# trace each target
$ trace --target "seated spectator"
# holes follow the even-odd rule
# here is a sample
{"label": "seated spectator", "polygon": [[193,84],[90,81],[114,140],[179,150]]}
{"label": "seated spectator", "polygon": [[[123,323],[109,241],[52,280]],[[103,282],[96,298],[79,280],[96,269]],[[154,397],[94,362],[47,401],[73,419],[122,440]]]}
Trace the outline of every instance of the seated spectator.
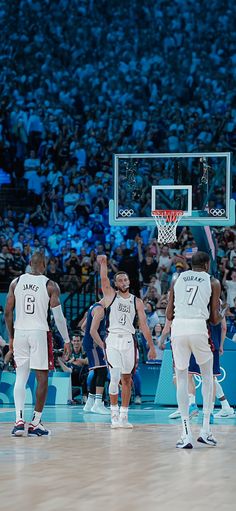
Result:
{"label": "seated spectator", "polygon": [[77,276],[81,275],[81,263],[79,257],[76,252],[76,250],[75,248],[71,248],[70,251],[70,255],[65,261],[65,266],[67,270],[68,274],[70,272],[71,268],[74,268]]}
{"label": "seated spectator", "polygon": [[165,245],[160,249],[160,253],[158,262],[158,266],[160,269],[164,269],[168,272],[170,269],[172,263],[172,259],[169,253],[169,247]]}
{"label": "seated spectator", "polygon": [[142,241],[140,237],[138,240],[138,251],[140,266],[140,270],[143,282],[143,286],[148,286],[150,282],[151,276],[156,273],[158,266],[158,264],[156,260],[153,256],[148,253],[144,256],[143,256],[141,247],[142,243]]}
{"label": "seated spectator", "polygon": [[222,282],[222,284],[226,290],[226,301],[229,305],[229,307],[234,307],[234,300],[236,296],[236,271],[234,270],[230,270],[226,268]]}
{"label": "seated spectator", "polygon": [[158,314],[160,324],[163,326],[165,324],[166,316],[166,309],[168,301],[168,299],[167,294],[162,294],[156,305],[156,309]]}
{"label": "seated spectator", "polygon": [[36,209],[30,216],[30,221],[33,226],[33,227],[37,227],[41,225],[43,222],[47,222],[47,218],[45,214],[43,213],[41,205],[37,205],[36,208]]}
{"label": "seated spectator", "polygon": [[78,387],[82,387],[82,391],[83,403],[86,403],[87,399],[87,387],[88,365],[88,360],[82,348],[82,339],[80,335],[74,334],[72,338],[72,353],[70,359],[67,361],[63,361],[63,359],[59,357],[58,361],[63,371],[71,373],[72,385],[72,401],[75,401],[75,398],[79,395],[80,391]]}
{"label": "seated spectator", "polygon": [[[82,284],[90,283],[89,282],[89,277],[90,275],[93,271],[93,265],[92,265],[90,257],[86,256],[82,258],[81,265],[81,280]],[[87,290],[87,287],[86,288]]]}
{"label": "seated spectator", "polygon": [[58,259],[55,257],[51,257],[48,262],[47,268],[46,275],[49,279],[54,281],[59,285],[60,285],[60,281],[62,276],[62,272],[58,265]]}
{"label": "seated spectator", "polygon": [[79,277],[76,273],[76,269],[73,267],[71,267],[68,274],[64,274],[62,278],[60,280],[61,288],[63,292],[70,292],[68,293],[78,292],[81,287],[81,277]]}
{"label": "seated spectator", "polygon": [[146,288],[147,287],[143,288],[146,289],[146,292],[142,292],[143,296],[143,300],[151,302],[156,306],[160,298],[160,296],[155,286],[150,285]]}
{"label": "seated spectator", "polygon": [[10,277],[14,278],[23,274],[25,270],[25,262],[23,257],[21,253],[21,249],[19,247],[15,248],[15,249],[12,261],[9,264],[9,273]]}
{"label": "seated spectator", "polygon": [[76,204],[79,198],[79,194],[76,191],[76,189],[74,185],[70,185],[68,191],[65,193],[64,198],[64,211],[66,215],[70,215],[74,210]]}
{"label": "seated spectator", "polygon": [[[149,328],[153,337],[156,337],[159,333],[158,326],[160,323],[157,311],[155,305],[152,301],[148,301],[146,300],[148,299],[144,300],[144,304],[147,322]],[[143,347],[143,353],[144,361],[148,360],[147,359],[147,355],[149,348],[149,347],[143,334],[141,334],[141,338]]]}

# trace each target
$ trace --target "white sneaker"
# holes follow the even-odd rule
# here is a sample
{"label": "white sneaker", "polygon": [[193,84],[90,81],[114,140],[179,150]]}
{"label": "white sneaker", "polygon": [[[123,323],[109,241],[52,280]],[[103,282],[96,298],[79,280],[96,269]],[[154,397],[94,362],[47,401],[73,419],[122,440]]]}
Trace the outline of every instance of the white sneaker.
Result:
{"label": "white sneaker", "polygon": [[215,415],[214,413],[214,417],[215,419],[228,418],[234,418],[236,417],[234,409],[231,407],[227,408],[229,409],[222,409],[218,412]]}
{"label": "white sneaker", "polygon": [[116,429],[120,428],[119,411],[117,412],[111,412],[111,429]]}
{"label": "white sneaker", "polygon": [[89,413],[87,412],[91,412],[91,410],[94,405],[95,401],[93,399],[92,401],[89,399],[88,399],[84,407],[83,406],[83,411]]}
{"label": "white sneaker", "polygon": [[90,411],[93,413],[105,415],[110,415],[110,410],[104,406],[104,402],[98,403],[95,402]]}
{"label": "white sneaker", "polygon": [[121,416],[120,414],[119,425],[120,423],[120,428],[131,429],[133,428],[133,425],[132,424],[128,422],[128,417],[126,416]]}
{"label": "white sneaker", "polygon": [[176,448],[185,449],[192,449],[193,447],[193,442],[192,437],[191,435],[187,435],[183,436],[183,434],[180,439],[176,444]]}
{"label": "white sneaker", "polygon": [[136,396],[134,400],[134,404],[141,405],[142,403],[142,401],[141,396]]}
{"label": "white sneaker", "polygon": [[201,429],[200,435],[197,440],[198,442],[213,446],[215,446],[217,445],[217,441],[216,440],[213,436],[212,433],[208,432],[207,433],[202,431]]}
{"label": "white sneaker", "polygon": [[180,411],[178,410],[172,413],[167,417],[170,419],[176,419],[181,417]]}

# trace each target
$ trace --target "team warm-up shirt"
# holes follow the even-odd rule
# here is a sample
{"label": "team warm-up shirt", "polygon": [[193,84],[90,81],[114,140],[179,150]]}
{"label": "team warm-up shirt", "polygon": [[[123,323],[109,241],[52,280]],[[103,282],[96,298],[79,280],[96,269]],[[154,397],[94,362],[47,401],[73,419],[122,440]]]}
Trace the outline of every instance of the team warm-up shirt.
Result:
{"label": "team warm-up shirt", "polygon": [[[103,307],[101,304],[97,303],[93,304],[88,310],[86,321],[86,325],[85,334],[83,340],[83,349],[87,352],[88,350],[92,350],[93,348],[98,346],[94,341],[90,333],[90,330],[93,318],[92,311],[97,307]],[[101,320],[99,327],[98,332],[102,340],[104,340],[106,332],[105,323],[105,318]]]}
{"label": "team warm-up shirt", "polygon": [[202,319],[207,320],[209,317],[209,311],[208,307],[212,291],[211,288],[210,275],[205,272],[200,272],[189,270],[180,274],[174,286],[174,319]]}
{"label": "team warm-up shirt", "polygon": [[49,303],[49,296],[47,290],[47,283],[49,279],[43,275],[33,275],[28,272],[15,281],[17,282],[14,292],[15,298],[15,317],[14,328],[18,330],[39,330],[48,331],[49,327],[47,319]]}
{"label": "team warm-up shirt", "polygon": [[124,298],[117,293],[114,298],[110,306],[107,311],[108,325],[108,333],[128,333],[135,334],[135,329],[134,324],[136,313],[136,298],[134,295],[130,294],[129,298]]}

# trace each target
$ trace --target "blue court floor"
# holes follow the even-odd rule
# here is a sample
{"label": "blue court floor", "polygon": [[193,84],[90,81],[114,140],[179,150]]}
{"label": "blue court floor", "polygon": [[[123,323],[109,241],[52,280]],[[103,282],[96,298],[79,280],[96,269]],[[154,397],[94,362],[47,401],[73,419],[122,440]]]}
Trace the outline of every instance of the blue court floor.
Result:
{"label": "blue court floor", "polygon": [[[92,413],[84,413],[82,405],[71,406],[69,405],[58,405],[54,406],[45,406],[42,419],[44,423],[110,423],[110,416],[104,416]],[[147,424],[150,425],[156,425],[175,424],[180,423],[180,419],[169,419],[168,416],[177,408],[164,407],[160,407],[151,403],[144,404],[140,405],[131,405],[129,412],[129,420],[135,425]],[[12,423],[15,419],[14,407],[5,407],[0,404],[0,423]],[[236,414],[231,418],[217,419],[214,423],[217,427],[217,424],[222,425],[224,424],[236,426]],[[199,415],[191,419],[192,424],[201,424],[202,418],[202,410],[199,408]],[[30,421],[32,415],[33,409],[30,405],[25,410],[25,420]]]}

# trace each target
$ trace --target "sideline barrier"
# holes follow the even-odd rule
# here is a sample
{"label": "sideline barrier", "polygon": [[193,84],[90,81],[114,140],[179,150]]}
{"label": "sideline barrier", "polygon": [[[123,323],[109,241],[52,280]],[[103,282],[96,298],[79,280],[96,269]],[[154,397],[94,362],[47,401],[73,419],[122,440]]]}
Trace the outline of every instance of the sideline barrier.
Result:
{"label": "sideline barrier", "polygon": [[[67,373],[59,372],[49,372],[48,392],[46,405],[62,405],[67,404],[67,400],[71,398],[71,375]],[[0,404],[5,404],[7,405],[14,404],[13,394],[13,390],[15,381],[15,373],[11,372],[3,371],[0,377]],[[26,392],[26,404],[30,405],[35,403],[35,398],[36,380],[34,372],[31,372],[27,383]]]}
{"label": "sideline barrier", "polygon": [[[221,384],[227,399],[232,406],[236,406],[236,370],[235,372],[236,364],[236,343],[226,337],[224,348],[224,353],[220,358],[221,376],[218,377],[218,380]],[[176,390],[173,381],[173,368],[172,353],[169,346],[165,350],[156,391],[155,404],[172,406],[177,405],[176,396]],[[201,384],[201,380],[199,377],[195,377],[196,391],[196,403],[202,405]]]}

